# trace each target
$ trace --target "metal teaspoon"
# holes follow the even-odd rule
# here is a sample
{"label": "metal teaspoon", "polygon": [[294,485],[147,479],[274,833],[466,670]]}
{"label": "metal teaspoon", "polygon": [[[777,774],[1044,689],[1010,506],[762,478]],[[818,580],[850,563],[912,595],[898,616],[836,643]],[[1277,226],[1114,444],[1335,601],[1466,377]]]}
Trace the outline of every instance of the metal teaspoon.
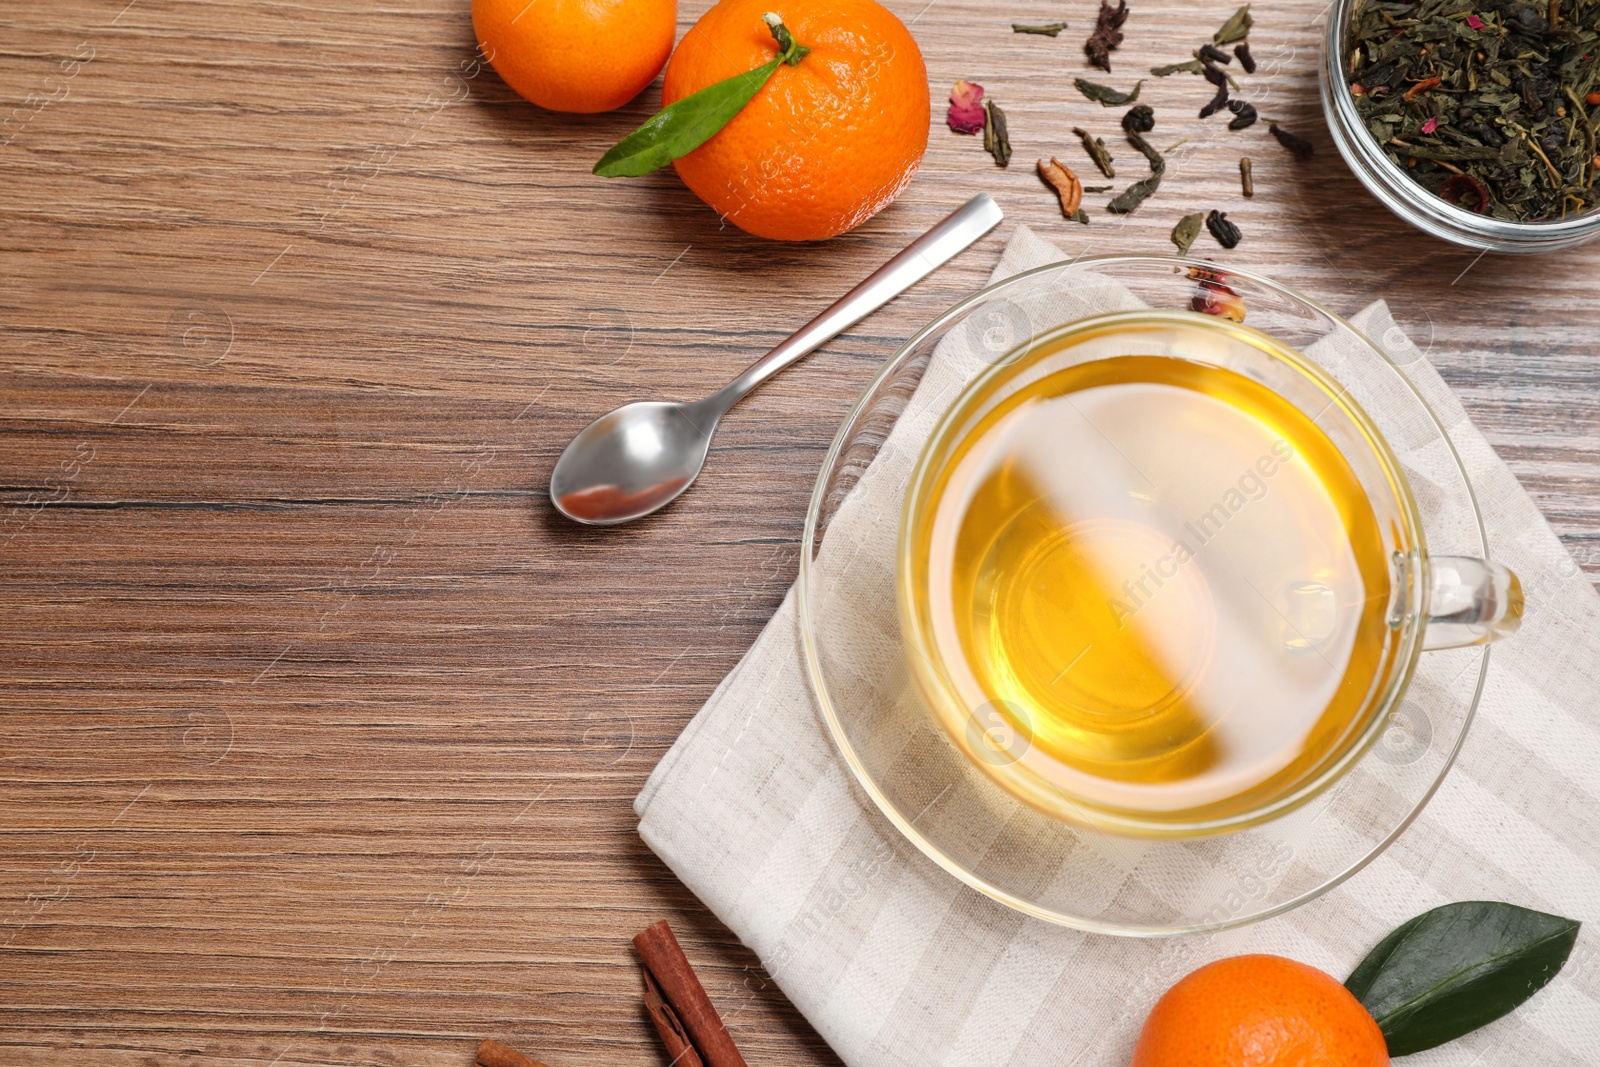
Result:
{"label": "metal teaspoon", "polygon": [[554,465],[549,492],[557,509],[572,520],[591,525],[617,525],[655,512],[685,492],[701,471],[718,421],[730,408],[761,383],[806,356],[953,258],[1000,222],[1004,213],[989,195],[983,192],[926,232],[850,292],[711,396],[690,403],[638,402],[627,404],[595,420],[573,438]]}

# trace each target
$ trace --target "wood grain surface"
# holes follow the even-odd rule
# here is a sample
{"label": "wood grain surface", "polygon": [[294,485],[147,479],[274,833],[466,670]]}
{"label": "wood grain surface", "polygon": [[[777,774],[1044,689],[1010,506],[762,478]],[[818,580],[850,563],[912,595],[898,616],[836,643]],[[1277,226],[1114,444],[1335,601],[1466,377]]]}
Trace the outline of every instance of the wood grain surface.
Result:
{"label": "wood grain surface", "polygon": [[[1259,3],[1249,99],[1317,144],[1316,160],[1299,164],[1257,128],[1233,135],[1194,118],[1207,87],[1188,76],[1146,82],[1161,147],[1180,140],[1159,196],[1123,221],[1090,195],[1091,226],[1067,223],[1031,169],[1040,154],[1083,162],[1071,126],[1090,124],[1115,145],[1116,117],[1071,90],[1094,5],[1087,0],[890,0],[924,47],[937,106],[928,157],[907,194],[863,229],[820,246],[775,246],[723,225],[667,171],[631,182],[592,178],[591,161],[658,105],[657,89],[610,116],[562,117],[527,106],[488,69],[475,73],[467,0],[370,5],[318,0],[8,0],[0,15],[0,309],[0,712],[0,1065],[467,1065],[480,1036],[499,1037],[556,1066],[664,1064],[642,1012],[629,936],[669,917],[753,1064],[837,1063],[739,945],[637,840],[630,802],[659,757],[757,633],[792,579],[805,504],[825,443],[872,369],[921,323],[986,279],[1005,230],[745,402],[727,420],[703,483],[667,512],[627,528],[595,532],[560,522],[543,493],[553,460],[573,431],[620,401],[707,393],[976,190],[992,190],[1008,213],[1077,252],[1166,251],[1172,222],[1192,209],[1226,209],[1246,236],[1230,253],[1201,238],[1197,251],[1277,277],[1347,312],[1386,296],[1591,575],[1600,576],[1600,246],[1530,259],[1469,253],[1410,231],[1383,212],[1339,162],[1319,118],[1315,71],[1321,0]],[[1150,65],[1180,60],[1230,12],[1232,0],[1133,0],[1127,41],[1108,80],[1124,86]],[[1007,171],[942,125],[942,97],[957,77],[979,80],[1009,113],[1016,159]],[[1012,35],[1012,18],[1071,22],[1060,39]],[[1238,195],[1239,155],[1255,158],[1257,197]],[[685,29],[709,0],[684,0]]]}

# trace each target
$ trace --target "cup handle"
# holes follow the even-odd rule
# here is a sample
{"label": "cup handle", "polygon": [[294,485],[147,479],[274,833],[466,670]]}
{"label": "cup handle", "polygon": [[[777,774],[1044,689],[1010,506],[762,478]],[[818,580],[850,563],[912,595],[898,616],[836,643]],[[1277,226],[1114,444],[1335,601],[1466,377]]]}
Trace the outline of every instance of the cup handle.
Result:
{"label": "cup handle", "polygon": [[1523,614],[1524,599],[1520,581],[1512,571],[1499,564],[1471,557],[1436,556],[1428,558],[1429,608],[1423,643],[1424,651],[1481,645],[1507,637],[1518,629]]}

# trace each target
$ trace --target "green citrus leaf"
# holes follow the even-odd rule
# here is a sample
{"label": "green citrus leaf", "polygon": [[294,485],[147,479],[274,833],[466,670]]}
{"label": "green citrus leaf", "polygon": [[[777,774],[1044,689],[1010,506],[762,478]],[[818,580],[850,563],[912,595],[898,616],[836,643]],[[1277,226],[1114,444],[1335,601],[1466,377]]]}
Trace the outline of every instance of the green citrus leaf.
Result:
{"label": "green citrus leaf", "polygon": [[780,56],[752,70],[715,83],[664,108],[608,151],[595,165],[593,173],[603,177],[640,176],[649,173],[694,150],[721,130],[761,89],[784,59]]}
{"label": "green citrus leaf", "polygon": [[1432,1048],[1503,1017],[1532,996],[1559,972],[1574,946],[1580,922],[1499,902],[1470,901],[1446,905],[1417,916],[1390,933],[1362,962],[1344,984],[1376,1018],[1392,1056],[1402,1056]]}

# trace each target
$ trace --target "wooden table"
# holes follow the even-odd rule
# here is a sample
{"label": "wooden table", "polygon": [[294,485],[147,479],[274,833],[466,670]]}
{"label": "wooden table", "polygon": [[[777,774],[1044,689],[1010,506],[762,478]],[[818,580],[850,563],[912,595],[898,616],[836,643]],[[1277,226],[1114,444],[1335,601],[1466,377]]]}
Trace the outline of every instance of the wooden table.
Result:
{"label": "wooden table", "polygon": [[[666,513],[621,530],[579,530],[554,516],[543,491],[558,449],[590,417],[630,398],[704,394],[973,192],[991,189],[1008,212],[1076,252],[1163,251],[1178,215],[1220,206],[1245,230],[1240,248],[1196,250],[1276,276],[1348,312],[1386,296],[1591,575],[1600,576],[1600,247],[1528,259],[1482,257],[1407,231],[1365,194],[1331,150],[1315,101],[1318,0],[1259,4],[1250,99],[1319,147],[1302,165],[1256,129],[1234,135],[1192,117],[1208,90],[1187,75],[1145,83],[1162,147],[1183,137],[1158,198],[1120,222],[1091,195],[1091,226],[1066,223],[1031,169],[1039,154],[1084,162],[1070,127],[1090,123],[1114,143],[1116,117],[1071,90],[1093,6],[1085,0],[1019,0],[1012,6],[893,0],[923,44],[937,101],[958,76],[980,81],[1009,112],[1017,160],[1004,172],[936,115],[926,164],[902,200],[857,232],[820,246],[777,246],[724,226],[667,171],[633,182],[592,178],[590,162],[657,105],[655,89],[616,115],[574,118],[535,110],[486,70],[474,76],[467,0],[360,6],[316,0],[12,0],[0,14],[0,99],[13,118],[0,134],[0,301],[4,322],[0,415],[0,1063],[466,1066],[479,1036],[504,1037],[555,1065],[664,1063],[642,1018],[628,936],[657,917],[671,918],[753,1063],[837,1062],[744,950],[637,840],[630,802],[656,761],[757,633],[792,579],[805,504],[823,448],[861,383],[913,328],[987,278],[1004,239],[996,235],[733,412],[702,485]],[[1112,82],[1187,56],[1232,5],[1137,0]],[[1009,20],[1067,18],[1061,39],[1012,35]],[[1255,157],[1257,198],[1239,197],[1236,164]],[[687,0],[684,27],[708,5]]]}

